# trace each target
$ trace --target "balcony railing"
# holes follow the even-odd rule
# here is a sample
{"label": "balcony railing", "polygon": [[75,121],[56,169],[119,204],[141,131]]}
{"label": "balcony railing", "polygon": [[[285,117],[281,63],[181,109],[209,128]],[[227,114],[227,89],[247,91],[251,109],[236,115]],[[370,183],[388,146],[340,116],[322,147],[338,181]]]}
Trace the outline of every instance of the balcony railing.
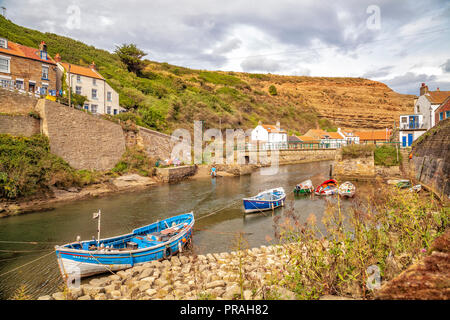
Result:
{"label": "balcony railing", "polygon": [[425,128],[424,125],[424,123],[419,123],[415,122],[413,123],[401,123],[400,125],[400,129],[403,130],[408,130],[421,129]]}

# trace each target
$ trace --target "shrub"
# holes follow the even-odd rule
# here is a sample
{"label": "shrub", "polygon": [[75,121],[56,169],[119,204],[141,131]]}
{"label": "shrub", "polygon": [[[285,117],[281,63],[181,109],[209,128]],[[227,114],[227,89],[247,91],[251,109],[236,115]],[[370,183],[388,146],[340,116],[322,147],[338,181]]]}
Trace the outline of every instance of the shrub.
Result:
{"label": "shrub", "polygon": [[372,155],[375,149],[375,145],[369,144],[365,145],[357,144],[351,144],[353,145],[344,146],[341,150],[343,159],[356,158],[363,157],[367,157]]}
{"label": "shrub", "polygon": [[131,147],[126,150],[121,159],[111,171],[115,173],[137,173],[144,176],[150,176],[154,175],[155,171],[155,159],[149,158],[143,150],[136,147]]}
{"label": "shrub", "polygon": [[273,96],[277,95],[277,90],[275,86],[273,85],[271,85],[268,90],[269,94]]}
{"label": "shrub", "polygon": [[402,156],[395,146],[389,145],[383,145],[381,146],[376,148],[374,152],[374,157],[375,165],[390,166],[395,166],[400,165],[400,164],[402,160]]}

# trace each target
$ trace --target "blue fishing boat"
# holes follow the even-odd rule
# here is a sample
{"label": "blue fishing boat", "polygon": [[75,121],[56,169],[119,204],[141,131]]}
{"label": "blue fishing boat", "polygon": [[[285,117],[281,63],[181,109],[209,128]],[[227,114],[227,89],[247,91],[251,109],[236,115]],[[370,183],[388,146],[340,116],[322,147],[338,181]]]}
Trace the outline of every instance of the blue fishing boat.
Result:
{"label": "blue fishing boat", "polygon": [[174,254],[181,252],[184,246],[191,243],[192,239],[192,231],[194,223],[194,216],[192,212],[179,215],[135,229],[130,233],[110,238],[100,239],[100,217],[101,213],[100,211],[93,216],[99,220],[98,235],[98,240],[78,241],[60,246],[55,246],[56,255],[61,273],[64,279],[70,277],[79,276],[80,278],[110,271],[116,271],[143,264],[150,261],[157,260],[168,259]]}
{"label": "blue fishing boat", "polygon": [[285,200],[286,196],[284,189],[280,187],[272,189],[261,192],[255,196],[250,198],[244,198],[243,201],[245,213],[258,212],[267,210],[271,210],[284,205]]}

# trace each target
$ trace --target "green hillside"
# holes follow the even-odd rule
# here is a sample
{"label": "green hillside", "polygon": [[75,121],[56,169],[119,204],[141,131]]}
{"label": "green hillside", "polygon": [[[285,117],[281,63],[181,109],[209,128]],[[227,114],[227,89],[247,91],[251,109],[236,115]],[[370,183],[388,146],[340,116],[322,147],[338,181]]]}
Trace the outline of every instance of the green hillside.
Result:
{"label": "green hillside", "polygon": [[[11,41],[38,48],[40,41],[46,41],[51,56],[59,53],[64,61],[71,63],[87,66],[94,61],[99,71],[120,95],[120,104],[131,112],[116,117],[134,120],[137,124],[169,133],[178,128],[192,129],[194,120],[203,120],[204,127],[239,128],[247,129],[255,126],[260,120],[268,124],[274,124],[278,120],[289,133],[301,134],[312,128],[320,127],[324,129],[335,130],[337,126],[374,128],[386,126],[380,119],[392,125],[392,119],[409,108],[409,97],[395,93],[384,84],[366,79],[354,78],[302,77],[215,71],[195,70],[154,61],[144,60],[145,67],[139,76],[129,71],[116,54],[101,50],[78,41],[51,33],[44,33],[19,26],[0,16],[0,37],[4,37]],[[370,115],[370,110],[376,109],[376,113]],[[364,117],[358,121],[358,112]],[[386,113],[385,118],[377,116]]]}

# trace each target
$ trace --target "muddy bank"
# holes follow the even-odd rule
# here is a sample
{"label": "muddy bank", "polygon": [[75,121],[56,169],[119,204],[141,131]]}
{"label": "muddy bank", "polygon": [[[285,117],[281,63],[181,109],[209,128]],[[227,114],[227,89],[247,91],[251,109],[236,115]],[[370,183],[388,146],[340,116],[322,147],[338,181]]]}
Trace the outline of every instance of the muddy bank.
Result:
{"label": "muddy bank", "polygon": [[30,200],[14,201],[0,202],[0,218],[14,215],[51,209],[58,205],[73,201],[108,195],[116,193],[125,192],[144,189],[162,182],[160,180],[154,177],[145,177],[135,174],[131,174],[118,177],[105,182],[90,185],[83,188],[70,188],[66,190],[53,188],[50,195]]}

